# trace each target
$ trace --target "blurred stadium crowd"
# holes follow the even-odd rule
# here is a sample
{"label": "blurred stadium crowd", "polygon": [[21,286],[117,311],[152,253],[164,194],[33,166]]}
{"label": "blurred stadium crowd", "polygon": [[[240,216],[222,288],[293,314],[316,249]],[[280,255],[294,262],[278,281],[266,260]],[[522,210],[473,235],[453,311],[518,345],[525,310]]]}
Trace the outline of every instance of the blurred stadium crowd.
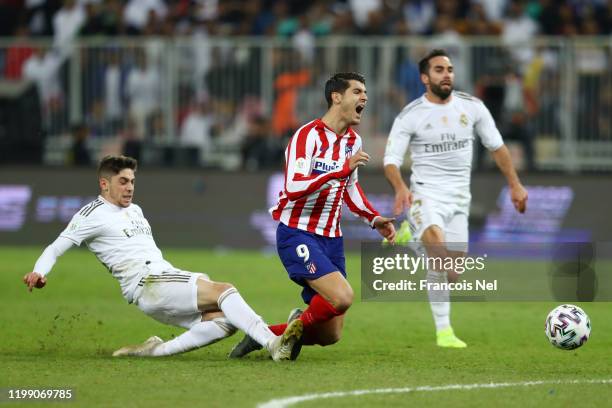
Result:
{"label": "blurred stadium crowd", "polygon": [[[383,137],[394,115],[408,102],[423,93],[415,63],[428,45],[450,48],[457,70],[456,87],[476,94],[486,102],[506,137],[520,142],[526,168],[537,168],[536,138],[543,134],[563,139],[563,119],[559,107],[563,77],[558,66],[563,64],[563,50],[552,43],[539,46],[535,40],[540,35],[562,38],[587,38],[612,34],[612,0],[362,0],[328,1],[268,0],[4,0],[0,2],[0,35],[7,37],[0,44],[0,78],[4,81],[29,80],[36,84],[41,110],[41,127],[47,137],[45,163],[90,164],[100,153],[120,151],[155,162],[253,169],[278,166],[283,144],[301,122],[321,113],[323,101],[320,85],[332,70],[349,69],[379,76],[371,82],[379,88],[372,95],[373,106],[368,131]],[[589,140],[612,139],[609,113],[612,109],[612,76],[609,71],[610,46],[588,46],[576,52],[571,70],[578,83],[571,86],[578,101],[574,128],[584,130]],[[392,69],[385,70],[377,64],[385,59],[382,49],[358,50],[355,43],[335,48],[336,62],[317,43],[336,36],[403,38],[419,37],[431,42],[393,50]],[[268,51],[260,45],[263,37],[285,44]],[[493,39],[494,43],[467,43],[473,37]],[[144,148],[151,143],[160,148],[153,152]],[[265,83],[266,70],[271,72],[270,83]],[[237,40],[230,47],[221,40]]]}
{"label": "blurred stadium crowd", "polygon": [[463,35],[517,35],[518,25],[526,30],[523,34],[564,35],[586,35],[609,34],[612,27],[612,2],[608,0],[364,0],[305,1],[293,0],[68,0],[3,0],[0,6],[0,35],[55,36],[56,41],[61,43],[75,36],[150,35],[184,35],[203,25],[210,35],[272,35],[289,36],[305,32],[318,36],[333,34],[366,35],[428,35],[451,29]]}

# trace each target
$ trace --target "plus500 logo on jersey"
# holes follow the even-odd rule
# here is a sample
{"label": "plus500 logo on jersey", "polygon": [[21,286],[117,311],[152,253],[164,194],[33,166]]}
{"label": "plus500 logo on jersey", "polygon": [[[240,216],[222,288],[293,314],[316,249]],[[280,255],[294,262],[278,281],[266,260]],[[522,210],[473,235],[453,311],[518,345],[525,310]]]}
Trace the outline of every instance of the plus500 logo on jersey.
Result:
{"label": "plus500 logo on jersey", "polygon": [[335,161],[328,161],[321,159],[316,159],[314,162],[312,173],[316,174],[320,174],[337,171],[341,169],[341,166]]}

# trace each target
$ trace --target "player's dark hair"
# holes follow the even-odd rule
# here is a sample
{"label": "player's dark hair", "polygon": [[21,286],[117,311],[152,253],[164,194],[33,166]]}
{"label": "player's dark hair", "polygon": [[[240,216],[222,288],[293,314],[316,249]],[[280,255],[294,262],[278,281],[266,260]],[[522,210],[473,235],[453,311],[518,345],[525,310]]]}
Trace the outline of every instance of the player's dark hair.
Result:
{"label": "player's dark hair", "polygon": [[448,54],[445,50],[441,49],[433,49],[420,60],[418,64],[420,74],[428,74],[430,67],[429,61],[433,58],[440,56],[444,56],[450,58]]}
{"label": "player's dark hair", "polygon": [[109,179],[120,172],[124,169],[131,169],[136,172],[137,166],[137,160],[133,158],[121,155],[117,156],[108,155],[101,159],[98,166],[97,172],[98,178],[102,178],[101,177]]}
{"label": "player's dark hair", "polygon": [[329,109],[333,103],[331,95],[335,92],[343,94],[350,86],[349,80],[355,80],[365,85],[365,77],[361,74],[353,72],[340,72],[342,73],[337,73],[327,80],[325,86],[325,98],[327,102]]}

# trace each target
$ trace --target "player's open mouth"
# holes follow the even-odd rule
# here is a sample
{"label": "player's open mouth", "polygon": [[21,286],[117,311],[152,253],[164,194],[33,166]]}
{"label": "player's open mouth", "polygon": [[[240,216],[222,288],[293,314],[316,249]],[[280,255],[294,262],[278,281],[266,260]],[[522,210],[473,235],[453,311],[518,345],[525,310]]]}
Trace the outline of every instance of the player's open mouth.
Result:
{"label": "player's open mouth", "polygon": [[358,105],[356,108],[356,112],[359,114],[361,114],[361,113],[365,107],[365,105]]}

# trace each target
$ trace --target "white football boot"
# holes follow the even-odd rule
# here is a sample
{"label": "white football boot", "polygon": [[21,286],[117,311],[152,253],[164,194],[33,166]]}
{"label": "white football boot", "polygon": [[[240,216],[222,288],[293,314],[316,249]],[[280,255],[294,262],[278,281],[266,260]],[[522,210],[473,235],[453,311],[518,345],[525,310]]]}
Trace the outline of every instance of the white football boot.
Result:
{"label": "white football boot", "polygon": [[152,351],[159,345],[163,343],[162,339],[156,336],[152,336],[143,343],[138,345],[126,346],[119,349],[115,351],[112,355],[113,357],[134,356],[138,356],[142,357],[147,356],[152,356]]}

